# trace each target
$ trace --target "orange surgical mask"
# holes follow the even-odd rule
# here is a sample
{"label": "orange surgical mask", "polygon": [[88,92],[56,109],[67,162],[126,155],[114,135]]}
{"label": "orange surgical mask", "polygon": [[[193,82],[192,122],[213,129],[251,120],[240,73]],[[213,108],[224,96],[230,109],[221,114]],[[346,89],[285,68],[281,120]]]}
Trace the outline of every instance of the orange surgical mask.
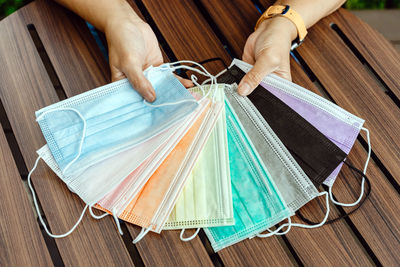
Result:
{"label": "orange surgical mask", "polygon": [[[206,141],[205,135],[209,135],[222,107],[215,104],[211,104],[211,100],[206,99],[201,100],[206,102],[206,107],[193,125],[173,150],[150,178],[138,195],[136,195],[126,208],[117,217],[123,220],[135,224],[147,229],[147,231],[142,233],[138,236],[137,241],[141,239],[149,230],[159,232],[173,207],[177,197],[176,192],[172,194],[172,191],[181,191],[184,183],[200,152],[199,149]],[[172,199],[173,204],[167,209],[162,208],[168,200],[170,203]],[[196,150],[197,155],[190,157],[194,150]],[[157,220],[155,217],[165,218],[165,220]],[[189,165],[187,158],[191,158],[191,163]],[[202,144],[198,144],[199,139],[202,139]],[[190,168],[189,172],[186,168]]]}

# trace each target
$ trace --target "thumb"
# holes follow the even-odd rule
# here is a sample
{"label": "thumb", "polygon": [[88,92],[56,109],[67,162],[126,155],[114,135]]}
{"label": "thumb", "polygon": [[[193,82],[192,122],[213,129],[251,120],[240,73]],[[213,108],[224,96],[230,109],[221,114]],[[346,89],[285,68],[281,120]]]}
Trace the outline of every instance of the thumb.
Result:
{"label": "thumb", "polygon": [[243,77],[238,86],[238,93],[243,96],[247,96],[259,85],[265,76],[273,72],[278,68],[279,64],[279,60],[276,55],[271,55],[266,48],[259,56],[258,56],[254,66],[247,74]]}
{"label": "thumb", "polygon": [[129,67],[124,70],[124,72],[133,87],[146,101],[151,102],[155,101],[156,97],[155,91],[154,90],[151,84],[145,76],[144,77],[143,71],[141,67],[136,65],[130,65]]}

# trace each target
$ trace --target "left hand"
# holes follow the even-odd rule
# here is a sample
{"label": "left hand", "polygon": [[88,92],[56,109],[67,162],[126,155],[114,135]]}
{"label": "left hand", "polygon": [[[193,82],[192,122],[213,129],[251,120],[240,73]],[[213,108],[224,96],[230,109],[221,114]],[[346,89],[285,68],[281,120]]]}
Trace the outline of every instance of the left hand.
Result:
{"label": "left hand", "polygon": [[245,45],[243,56],[243,61],[244,61],[255,66],[243,77],[237,89],[239,94],[245,96],[251,93],[261,82],[266,75],[273,73],[288,80],[291,80],[290,68],[290,52],[291,42],[297,37],[297,30],[295,26],[291,21],[284,17],[276,16],[262,22],[255,32],[254,32],[249,36]]}

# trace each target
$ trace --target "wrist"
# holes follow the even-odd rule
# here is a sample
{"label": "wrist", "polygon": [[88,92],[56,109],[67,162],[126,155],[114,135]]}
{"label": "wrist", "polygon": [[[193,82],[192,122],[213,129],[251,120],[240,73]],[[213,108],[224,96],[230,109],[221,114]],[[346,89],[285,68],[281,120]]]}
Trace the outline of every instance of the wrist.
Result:
{"label": "wrist", "polygon": [[129,4],[125,1],[121,1],[121,4],[115,6],[115,9],[110,10],[109,14],[104,16],[106,17],[105,21],[103,25],[103,29],[104,33],[108,32],[108,31],[116,29],[116,27],[121,27],[127,24],[146,24],[134,11]]}
{"label": "wrist", "polygon": [[297,34],[297,29],[295,25],[292,21],[287,18],[277,15],[277,16],[264,20],[257,29],[256,31],[271,31],[283,38],[287,38],[289,42],[291,42],[297,38],[298,32]]}

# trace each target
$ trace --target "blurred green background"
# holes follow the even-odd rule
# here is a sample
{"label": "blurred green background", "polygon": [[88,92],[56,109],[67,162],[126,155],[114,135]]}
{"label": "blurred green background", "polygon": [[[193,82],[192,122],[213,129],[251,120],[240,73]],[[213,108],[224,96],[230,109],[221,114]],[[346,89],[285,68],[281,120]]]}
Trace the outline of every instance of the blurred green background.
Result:
{"label": "blurred green background", "polygon": [[[400,0],[348,0],[345,5],[348,9],[374,9],[395,8],[400,8]],[[25,4],[31,2],[28,0],[0,0],[0,19],[12,13]]]}

